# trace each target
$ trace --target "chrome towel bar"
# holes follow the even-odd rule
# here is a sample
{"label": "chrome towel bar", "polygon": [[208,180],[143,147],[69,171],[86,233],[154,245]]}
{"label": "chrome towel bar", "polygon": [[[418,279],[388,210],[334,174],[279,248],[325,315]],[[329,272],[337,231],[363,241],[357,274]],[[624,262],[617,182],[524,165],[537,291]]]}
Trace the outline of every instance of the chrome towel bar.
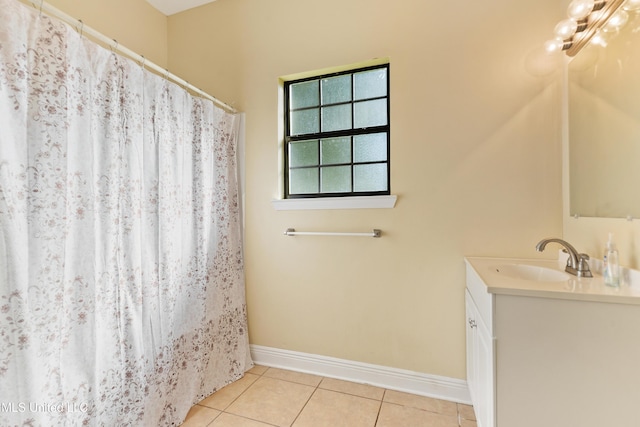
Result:
{"label": "chrome towel bar", "polygon": [[369,237],[380,238],[382,233],[380,229],[373,229],[373,231],[368,233],[348,232],[299,232],[292,228],[288,228],[283,234],[288,236],[305,235],[330,236],[348,236]]}

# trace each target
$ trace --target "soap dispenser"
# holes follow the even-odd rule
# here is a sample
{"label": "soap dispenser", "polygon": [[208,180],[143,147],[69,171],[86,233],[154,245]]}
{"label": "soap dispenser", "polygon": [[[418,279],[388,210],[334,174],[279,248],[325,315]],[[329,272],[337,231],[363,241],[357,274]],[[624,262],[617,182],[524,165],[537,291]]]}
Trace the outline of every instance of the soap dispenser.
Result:
{"label": "soap dispenser", "polygon": [[609,286],[620,286],[620,280],[619,255],[613,240],[613,234],[609,232],[609,237],[603,259],[603,271],[604,283]]}

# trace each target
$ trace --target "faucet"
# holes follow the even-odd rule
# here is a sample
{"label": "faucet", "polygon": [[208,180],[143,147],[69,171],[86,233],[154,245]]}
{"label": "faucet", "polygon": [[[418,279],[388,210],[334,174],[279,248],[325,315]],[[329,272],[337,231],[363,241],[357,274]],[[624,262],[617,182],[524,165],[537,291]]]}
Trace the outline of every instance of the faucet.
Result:
{"label": "faucet", "polygon": [[548,238],[540,241],[536,246],[536,250],[539,252],[543,251],[548,243],[554,242],[559,244],[566,248],[562,251],[569,253],[569,256],[565,270],[566,272],[579,277],[593,277],[588,265],[587,260],[589,260],[589,255],[582,253],[578,253],[576,249],[570,244],[562,239],[554,238]]}

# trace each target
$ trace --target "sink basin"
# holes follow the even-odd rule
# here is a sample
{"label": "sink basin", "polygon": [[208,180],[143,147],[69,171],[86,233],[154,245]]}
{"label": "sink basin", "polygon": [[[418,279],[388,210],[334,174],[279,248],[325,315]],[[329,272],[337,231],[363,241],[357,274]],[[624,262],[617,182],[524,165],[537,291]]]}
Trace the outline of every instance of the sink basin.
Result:
{"label": "sink basin", "polygon": [[557,282],[566,281],[569,279],[569,275],[561,271],[545,267],[520,264],[504,264],[491,267],[495,272],[508,277],[525,280],[543,282]]}

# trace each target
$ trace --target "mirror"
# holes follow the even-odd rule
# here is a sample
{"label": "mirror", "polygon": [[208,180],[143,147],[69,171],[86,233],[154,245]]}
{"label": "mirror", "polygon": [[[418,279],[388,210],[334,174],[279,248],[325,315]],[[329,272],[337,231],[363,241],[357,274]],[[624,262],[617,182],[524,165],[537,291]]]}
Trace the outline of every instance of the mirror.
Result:
{"label": "mirror", "polygon": [[606,47],[591,43],[573,58],[568,66],[568,89],[570,212],[572,216],[623,218],[629,217],[640,218],[640,13],[629,11],[629,21],[617,34],[604,34],[609,36]]}

